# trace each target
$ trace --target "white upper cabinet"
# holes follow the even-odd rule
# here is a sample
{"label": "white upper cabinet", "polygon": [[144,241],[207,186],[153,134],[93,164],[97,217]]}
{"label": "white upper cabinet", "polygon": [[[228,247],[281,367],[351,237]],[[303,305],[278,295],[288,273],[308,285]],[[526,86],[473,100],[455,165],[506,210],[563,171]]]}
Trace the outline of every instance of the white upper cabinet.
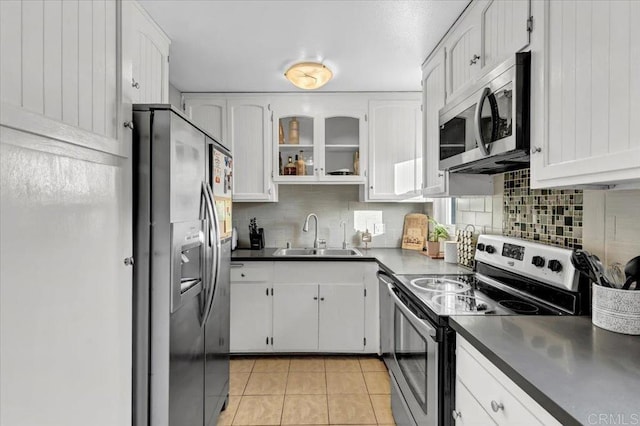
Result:
{"label": "white upper cabinet", "polygon": [[532,36],[532,125],[531,186],[535,188],[595,184],[600,185],[625,184],[629,187],[638,187],[640,183],[640,139],[639,135],[640,99],[640,29],[637,25],[640,19],[640,1],[549,1],[533,3],[536,26]]}
{"label": "white upper cabinet", "polygon": [[233,175],[234,173],[233,197],[235,201],[275,201],[276,191],[271,180],[270,151],[269,145],[271,129],[269,106],[265,99],[241,98],[235,98],[227,100],[228,136],[229,144],[234,157]]}
{"label": "white upper cabinet", "polygon": [[491,0],[487,2],[481,2],[477,7],[481,8],[480,16],[481,30],[481,52],[480,57],[481,75],[490,70],[496,65],[506,60],[517,52],[528,46],[530,34],[529,30],[530,2],[526,0]]}
{"label": "white upper cabinet", "polygon": [[369,128],[369,168],[370,172],[368,177],[367,200],[386,201],[401,200],[421,195],[422,183],[422,115],[420,98],[419,94],[415,94],[411,99],[387,100],[373,100],[369,102],[369,113],[370,117]]}
{"label": "white upper cabinet", "polygon": [[445,105],[445,57],[444,50],[440,49],[425,66],[423,70],[423,150],[425,154],[423,171],[424,179],[424,195],[436,195],[445,193],[445,172],[439,170],[439,110]]}
{"label": "white upper cabinet", "polygon": [[[366,116],[366,100],[358,96],[346,95],[326,96],[318,95],[308,96],[273,95],[273,162],[274,180],[280,183],[296,184],[313,183],[354,184],[365,183],[364,157],[367,137]],[[295,164],[295,156],[303,158],[306,164],[298,169],[296,174],[289,174],[285,168],[290,157]]]}
{"label": "white upper cabinet", "polygon": [[169,56],[170,40],[162,30],[136,1],[126,0],[122,2],[123,14],[123,60],[124,76],[123,87],[132,103],[169,103]]}
{"label": "white upper cabinet", "polygon": [[117,78],[116,22],[117,18],[116,1],[84,1],[78,2],[33,0],[29,1],[0,1],[0,89],[2,124],[17,129],[62,140],[74,139],[77,144],[103,147],[108,150],[115,149],[112,145],[121,130],[121,124],[116,123],[120,100],[116,90]]}
{"label": "white upper cabinet", "polygon": [[197,124],[232,151],[234,159],[233,201],[262,202],[277,201],[277,187],[273,184],[271,166],[271,114],[268,98],[257,96],[237,96],[226,94],[183,94],[185,112]]}
{"label": "white upper cabinet", "polygon": [[481,25],[480,14],[482,5],[486,2],[482,0],[471,4],[463,19],[458,22],[454,28],[446,37],[444,44],[446,59],[446,94],[448,100],[452,99],[468,88],[475,78],[481,67]]}

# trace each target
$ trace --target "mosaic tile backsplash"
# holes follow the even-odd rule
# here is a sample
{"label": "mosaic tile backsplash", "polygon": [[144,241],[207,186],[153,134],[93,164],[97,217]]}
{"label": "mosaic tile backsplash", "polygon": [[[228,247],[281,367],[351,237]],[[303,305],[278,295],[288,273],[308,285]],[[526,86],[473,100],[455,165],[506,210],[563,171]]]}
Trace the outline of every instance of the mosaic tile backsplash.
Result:
{"label": "mosaic tile backsplash", "polygon": [[534,189],[530,189],[530,169],[504,173],[503,220],[503,235],[515,237],[568,248],[582,248],[583,244],[583,190]]}

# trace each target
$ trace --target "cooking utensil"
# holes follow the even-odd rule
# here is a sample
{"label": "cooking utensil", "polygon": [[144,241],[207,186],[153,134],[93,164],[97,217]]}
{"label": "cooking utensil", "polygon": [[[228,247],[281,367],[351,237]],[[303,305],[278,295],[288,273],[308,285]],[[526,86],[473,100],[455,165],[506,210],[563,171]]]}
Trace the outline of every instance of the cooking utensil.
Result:
{"label": "cooking utensil", "polygon": [[635,282],[635,290],[640,290],[640,256],[637,256],[629,261],[625,266],[624,271],[626,276],[626,280],[622,288],[622,289],[626,290],[630,289],[633,282]]}
{"label": "cooking utensil", "polygon": [[623,270],[623,266],[617,262],[610,265],[607,269],[605,274],[607,278],[613,287],[618,289],[622,288],[625,283],[626,279],[625,274]]}
{"label": "cooking utensil", "polygon": [[610,283],[604,275],[604,269],[598,257],[589,253],[585,250],[575,249],[571,259],[573,264],[579,272],[588,277],[592,282],[605,287],[611,287]]}

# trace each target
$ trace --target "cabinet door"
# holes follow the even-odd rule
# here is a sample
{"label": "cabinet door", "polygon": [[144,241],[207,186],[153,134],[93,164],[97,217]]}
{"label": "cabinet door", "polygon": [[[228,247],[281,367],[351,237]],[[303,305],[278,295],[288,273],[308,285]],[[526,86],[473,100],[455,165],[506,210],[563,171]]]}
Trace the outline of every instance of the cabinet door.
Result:
{"label": "cabinet door", "polygon": [[268,339],[272,336],[271,323],[271,309],[272,299],[269,295],[270,283],[264,282],[255,283],[249,282],[232,282],[230,293],[230,352],[261,352],[270,351],[271,347]]}
{"label": "cabinet door", "polygon": [[322,117],[324,125],[322,141],[323,140],[319,167],[319,180],[342,183],[347,182],[353,183],[364,182],[365,171],[362,166],[363,162],[362,154],[366,139],[366,127],[365,112],[359,113],[349,112],[345,113],[337,113]]}
{"label": "cabinet door", "polygon": [[481,61],[481,48],[480,37],[481,33],[479,16],[482,8],[486,1],[481,0],[473,3],[470,10],[448,36],[444,45],[446,58],[446,89],[447,101],[454,98],[470,86],[480,69]]}
{"label": "cabinet door", "polygon": [[435,54],[423,70],[423,132],[424,154],[423,158],[424,190],[424,195],[435,195],[445,193],[445,173],[439,169],[439,153],[440,149],[439,144],[439,110],[445,105],[445,57],[444,50]]}
{"label": "cabinet door", "polygon": [[530,14],[530,0],[490,0],[482,9],[480,16],[481,24],[481,69],[480,74],[490,71],[495,65],[507,59],[528,45],[530,33],[528,29],[528,21]]}
{"label": "cabinet door", "polygon": [[297,352],[318,351],[318,284],[304,284],[286,283],[286,284],[273,284],[273,351]]}
{"label": "cabinet door", "polygon": [[364,347],[365,325],[364,327],[365,307],[364,286],[362,282],[357,283],[333,284],[320,284],[319,289],[320,298],[319,317],[319,350],[324,352],[363,351]]}
{"label": "cabinet door", "polygon": [[123,43],[128,44],[124,52],[130,52],[132,80],[122,82],[126,88],[131,88],[133,103],[169,103],[169,52],[170,42],[168,38],[149,16],[145,10],[135,1],[122,2],[125,9],[123,16]]}
{"label": "cabinet door", "polygon": [[452,414],[456,425],[461,425],[470,426],[468,425],[483,426],[496,425],[487,412],[482,407],[479,402],[475,399],[463,383],[456,377],[455,396],[455,408]]}
{"label": "cabinet door", "polygon": [[218,141],[227,146],[227,134],[226,130],[227,120],[227,102],[225,98],[211,97],[191,97],[185,94],[185,112],[197,125],[201,127]]}
{"label": "cabinet door", "polygon": [[[309,115],[305,115],[300,112],[302,108],[297,105],[291,105],[273,113],[273,132],[274,156],[273,161],[274,181],[290,183],[310,183],[319,181],[321,158],[322,152],[318,145],[319,134],[321,130],[320,120],[316,117]],[[296,174],[297,168],[288,173],[286,166],[290,157],[295,167],[295,155],[302,155],[306,163],[304,171],[300,170],[300,174]]]}
{"label": "cabinet door", "polygon": [[234,156],[233,189],[233,195],[234,201],[273,201],[276,197],[271,178],[269,137],[271,128],[269,105],[267,101],[261,99],[241,98],[235,98],[227,100],[229,144]]}
{"label": "cabinet door", "polygon": [[[533,188],[588,184],[635,183],[636,188],[640,180],[640,140],[638,136],[640,108],[640,28],[635,24],[640,18],[640,1],[593,2],[564,1],[560,2],[546,1],[541,7],[536,1],[536,18],[549,19],[539,27],[548,29],[544,43],[538,42],[533,46],[532,65],[532,118],[540,117],[532,125],[531,184]],[[535,31],[531,36],[538,37]]]}
{"label": "cabinet door", "polygon": [[396,200],[408,198],[416,195],[421,188],[421,178],[422,160],[420,156],[422,149],[422,120],[420,108],[420,100],[395,100],[391,101],[371,101],[369,105],[370,116],[368,200]]}

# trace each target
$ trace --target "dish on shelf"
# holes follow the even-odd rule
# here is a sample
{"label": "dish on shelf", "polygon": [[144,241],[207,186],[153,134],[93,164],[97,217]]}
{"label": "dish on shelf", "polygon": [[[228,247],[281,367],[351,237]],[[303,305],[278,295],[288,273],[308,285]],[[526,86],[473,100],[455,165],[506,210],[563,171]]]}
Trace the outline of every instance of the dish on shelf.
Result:
{"label": "dish on shelf", "polygon": [[339,169],[326,173],[329,175],[343,175],[341,176],[347,175],[351,175],[355,174],[348,169]]}

